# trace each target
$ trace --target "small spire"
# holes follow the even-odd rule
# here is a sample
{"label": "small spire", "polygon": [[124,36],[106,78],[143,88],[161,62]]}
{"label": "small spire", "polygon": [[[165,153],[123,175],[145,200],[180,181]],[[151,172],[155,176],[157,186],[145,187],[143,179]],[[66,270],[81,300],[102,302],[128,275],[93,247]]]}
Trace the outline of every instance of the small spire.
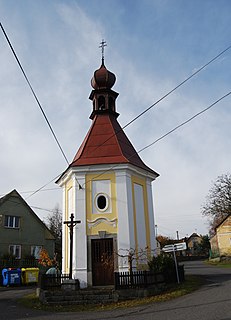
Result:
{"label": "small spire", "polygon": [[103,38],[100,44],[99,48],[101,48],[102,56],[102,65],[104,65],[104,48],[107,46],[106,41],[105,42]]}

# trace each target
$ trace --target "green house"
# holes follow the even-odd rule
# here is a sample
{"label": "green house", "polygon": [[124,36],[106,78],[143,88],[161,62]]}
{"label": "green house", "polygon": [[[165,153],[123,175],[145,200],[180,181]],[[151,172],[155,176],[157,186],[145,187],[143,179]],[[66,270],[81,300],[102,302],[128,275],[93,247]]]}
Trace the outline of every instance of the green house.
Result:
{"label": "green house", "polygon": [[39,258],[40,249],[46,249],[50,257],[53,258],[54,252],[54,245],[55,241],[54,236],[20,195],[16,190],[14,190],[0,199],[0,260],[7,256],[14,257],[14,259],[22,261],[27,258],[33,256],[37,259]]}

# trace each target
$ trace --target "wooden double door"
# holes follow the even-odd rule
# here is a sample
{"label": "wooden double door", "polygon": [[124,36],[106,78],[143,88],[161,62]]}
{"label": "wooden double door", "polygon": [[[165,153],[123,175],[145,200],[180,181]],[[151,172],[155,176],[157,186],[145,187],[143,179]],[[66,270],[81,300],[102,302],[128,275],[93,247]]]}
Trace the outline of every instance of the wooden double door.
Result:
{"label": "wooden double door", "polygon": [[114,264],[113,243],[113,239],[109,238],[111,239],[101,239],[93,240],[91,241],[92,261],[92,282],[94,286],[99,286],[110,285],[114,284]]}

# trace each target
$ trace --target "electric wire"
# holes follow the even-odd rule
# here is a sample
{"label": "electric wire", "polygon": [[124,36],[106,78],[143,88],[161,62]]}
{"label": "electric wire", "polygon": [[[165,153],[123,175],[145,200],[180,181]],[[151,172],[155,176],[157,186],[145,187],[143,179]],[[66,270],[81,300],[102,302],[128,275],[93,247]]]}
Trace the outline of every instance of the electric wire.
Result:
{"label": "electric wire", "polygon": [[[166,137],[193,120],[197,117],[204,113],[210,109],[221,101],[227,97],[231,94],[231,91],[221,97],[204,109],[200,111],[188,119],[178,125],[151,143],[140,149],[140,150],[129,157],[128,160],[134,156],[137,152],[138,154],[145,150],[149,148]],[[38,189],[31,194],[31,195],[26,198],[27,199],[38,192],[45,187],[58,178],[61,175],[58,175],[50,181],[43,186]],[[117,164],[113,166],[112,166],[108,169],[104,171],[98,175],[94,177],[94,180],[101,176],[110,171],[118,166],[118,164]],[[82,184],[81,188],[89,182],[92,180],[90,180]]]}
{"label": "electric wire", "polygon": [[[58,187],[54,188],[50,188],[42,189],[41,192],[52,191],[56,190],[60,190],[60,188]],[[30,194],[34,192],[34,190],[29,190],[31,191],[21,191],[20,194]],[[0,198],[5,196],[7,194],[2,194],[1,193]]]}
{"label": "electric wire", "polygon": [[143,115],[168,96],[179,88],[184,84],[187,82],[201,71],[204,69],[213,62],[226,52],[231,49],[231,45],[218,54],[213,58],[197,70],[191,75],[184,80],[179,84],[167,93],[154,103],[139,114],[125,125],[122,129],[124,129]]}
{"label": "electric wire", "polygon": [[174,128],[169,131],[165,134],[160,137],[148,145],[139,150],[137,153],[141,153],[143,151],[147,149],[158,142],[178,129],[183,126],[190,122],[194,119],[210,109],[215,105],[225,98],[229,96],[231,93],[231,91],[229,92],[218,99],[213,103],[206,108],[197,113],[185,121],[178,125]]}
{"label": "electric wire", "polygon": [[[42,189],[41,192],[49,191],[60,190],[60,188],[58,187],[54,188],[50,188]],[[35,191],[33,190],[29,191],[23,191],[19,193],[22,194],[28,194],[29,192],[29,194]]]}
{"label": "electric wire", "polygon": [[186,79],[181,82],[175,87],[169,91],[159,99],[156,101],[150,106],[144,110],[122,127],[122,128],[112,135],[101,144],[97,146],[93,149],[92,148],[91,153],[103,145],[107,142],[112,138],[117,135],[126,128],[141,117],[142,116],[163,100],[187,82],[204,69],[221,56],[226,52],[231,49],[231,45],[230,45],[218,54],[213,58],[206,63],[192,74],[186,78]]}
{"label": "electric wire", "polygon": [[[143,111],[130,121],[124,126],[116,133],[112,136],[107,139],[102,145],[105,143],[114,136],[134,122],[151,109],[171,94],[197,74],[217,59],[231,48],[231,45],[225,49],[208,62],[201,67],[179,84]],[[3,27],[2,23],[0,23],[1,28],[6,39],[20,68],[25,78],[40,109],[52,133],[54,138],[60,149],[68,165],[70,166],[66,156],[53,130],[47,117],[29,80],[21,64],[11,43]],[[138,153],[139,153],[148,148],[154,144],[179,128],[190,121],[201,113],[207,111],[205,110],[199,113],[178,126],[155,141],[149,145],[141,149]],[[60,174],[49,182],[35,191],[29,196],[26,199],[30,198],[32,196],[36,193],[40,191],[46,186],[52,182],[60,176]],[[224,98],[225,96],[214,103],[215,104]],[[76,177],[76,180],[80,187],[83,187],[79,183]],[[100,145],[95,148],[99,148],[101,145]],[[212,107],[211,105],[208,109]]]}
{"label": "electric wire", "polygon": [[57,175],[57,176],[42,186],[41,187],[37,189],[33,192],[27,197],[24,199],[27,200],[28,199],[40,191],[52,182],[56,180],[61,175]]}
{"label": "electric wire", "polygon": [[[213,107],[221,101],[227,97],[231,94],[231,91],[230,91],[218,99],[207,107],[203,109],[188,119],[178,125],[151,143],[142,148],[137,152],[138,154],[149,148],[166,137],[193,120],[207,111]],[[50,181],[30,194],[26,199],[30,198],[32,196],[43,189],[44,188],[59,177],[61,176],[59,175],[58,175]],[[117,164],[113,166],[112,166],[108,169],[104,171],[98,175],[94,177],[94,180],[101,176],[110,171],[118,166],[118,164]],[[88,181],[82,185],[82,187],[88,183],[88,182],[92,181],[90,180]],[[128,159],[132,158],[136,153],[135,153],[128,158]],[[47,209],[42,209],[45,210]]]}
{"label": "electric wire", "polygon": [[[27,205],[31,208],[33,208],[39,210],[46,211],[52,213],[59,212],[57,213],[62,214],[62,210],[59,209],[59,207],[57,207],[53,209],[43,208],[37,206]],[[20,201],[13,200],[9,198],[10,199],[5,200],[10,202],[12,203],[16,206],[22,205],[20,204],[23,203],[19,200]],[[23,199],[22,197],[23,201],[26,201]],[[1,197],[0,199],[1,201]],[[3,197],[4,199],[4,196]]]}
{"label": "electric wire", "polygon": [[49,121],[41,104],[30,82],[26,74],[18,57],[14,49],[6,32],[1,22],[0,21],[0,26],[8,44],[13,54],[22,73],[33,95],[46,122],[57,144],[64,158],[68,165],[69,165],[69,162],[59,141]]}
{"label": "electric wire", "polygon": [[46,211],[52,213],[59,212],[57,213],[62,213],[62,211],[58,209],[58,210],[54,208],[55,209],[40,208],[42,207],[34,206],[30,206],[30,207],[35,209],[40,210]]}
{"label": "electric wire", "polygon": [[[0,25],[3,33],[12,52],[20,68],[29,87],[30,88],[33,95],[46,122],[57,144],[64,158],[68,165],[69,166],[70,165],[68,160],[60,143],[49,121],[36,94],[29,80],[15,51],[5,30],[1,22],[0,21]],[[80,188],[81,186],[76,177],[76,181],[78,184]],[[40,188],[39,188],[37,192],[40,191]],[[32,193],[32,195],[34,194],[36,193]]]}
{"label": "electric wire", "polygon": [[[142,148],[138,151],[130,156],[128,159],[129,160],[134,156],[137,154],[138,154],[149,148],[169,135],[183,126],[190,122],[197,117],[204,113],[210,109],[218,103],[227,97],[231,94],[231,91],[221,97],[204,109],[194,115],[188,119],[178,125],[151,143]],[[95,176],[93,180],[94,180],[98,178],[106,173],[110,171],[118,166],[118,164],[114,164],[116,165],[112,166],[108,169],[99,174],[100,175]],[[82,185],[82,187],[91,181],[90,179],[89,181],[88,181]]]}

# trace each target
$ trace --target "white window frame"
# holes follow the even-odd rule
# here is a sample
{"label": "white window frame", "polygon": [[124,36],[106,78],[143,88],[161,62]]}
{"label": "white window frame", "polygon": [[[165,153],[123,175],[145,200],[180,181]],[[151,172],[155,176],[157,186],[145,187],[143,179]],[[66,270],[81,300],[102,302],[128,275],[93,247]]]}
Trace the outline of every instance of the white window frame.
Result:
{"label": "white window frame", "polygon": [[19,216],[5,215],[4,226],[7,228],[19,229],[20,225],[20,218]]}
{"label": "white window frame", "polygon": [[[97,193],[95,197],[94,204],[96,209],[101,212],[105,212],[108,209],[109,205],[109,198],[107,194],[103,193],[98,193],[98,195]],[[105,198],[105,207],[101,209],[100,207],[99,209],[98,202],[98,198],[101,197],[101,196]]]}
{"label": "white window frame", "polygon": [[31,247],[31,255],[34,256],[35,259],[39,259],[40,257],[40,253],[43,247],[42,246],[34,245],[32,246]]}
{"label": "white window frame", "polygon": [[21,259],[21,245],[18,245],[12,244],[10,245],[9,246],[9,252],[10,256],[11,254],[17,259]]}

